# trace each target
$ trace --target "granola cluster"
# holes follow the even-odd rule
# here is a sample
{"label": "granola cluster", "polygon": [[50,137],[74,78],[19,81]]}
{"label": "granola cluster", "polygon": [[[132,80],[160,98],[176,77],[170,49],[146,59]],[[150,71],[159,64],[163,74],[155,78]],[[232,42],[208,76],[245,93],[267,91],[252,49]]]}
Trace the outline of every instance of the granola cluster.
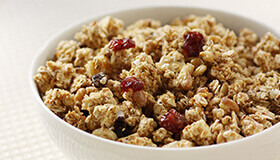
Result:
{"label": "granola cluster", "polygon": [[223,143],[243,138],[265,130],[280,121],[280,53],[280,42],[270,31],[260,38],[250,29],[245,28],[238,34],[216,22],[215,18],[209,15],[201,17],[193,15],[183,18],[176,18],[171,24],[163,25],[157,20],[149,19],[142,19],[124,29],[122,20],[115,18],[107,17],[83,26],[81,31],[76,34],[74,40],[63,40],[57,46],[55,54],[52,60],[47,61],[45,66],[40,66],[34,78],[46,106],[57,115],[70,124],[84,131],[104,138],[129,144],[156,147],[190,147]]}

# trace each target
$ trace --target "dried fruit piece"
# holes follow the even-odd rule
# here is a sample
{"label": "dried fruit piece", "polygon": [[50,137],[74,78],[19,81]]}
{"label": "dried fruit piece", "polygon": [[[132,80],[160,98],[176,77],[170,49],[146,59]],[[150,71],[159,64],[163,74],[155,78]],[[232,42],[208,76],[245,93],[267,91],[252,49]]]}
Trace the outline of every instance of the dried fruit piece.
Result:
{"label": "dried fruit piece", "polygon": [[171,109],[170,111],[162,116],[160,120],[161,121],[160,123],[161,127],[162,127],[171,132],[174,133],[180,132],[183,128],[187,125],[185,117],[178,112],[174,109]]}
{"label": "dried fruit piece", "polygon": [[135,48],[135,42],[131,39],[124,38],[122,39],[115,39],[111,40],[109,44],[109,48],[113,50],[114,51],[118,51],[123,49],[134,48]]}
{"label": "dried fruit piece", "polygon": [[89,114],[90,116],[89,111],[85,110],[81,110],[81,111],[86,118],[88,116]]}
{"label": "dried fruit piece", "polygon": [[107,79],[106,75],[102,72],[99,73],[92,76],[92,85],[98,88],[104,86],[106,84],[107,80]]}
{"label": "dried fruit piece", "polygon": [[114,130],[118,137],[123,137],[129,135],[132,128],[132,127],[128,125],[125,121],[125,118],[123,116],[119,116],[115,121],[114,126]]}
{"label": "dried fruit piece", "polygon": [[142,90],[144,86],[144,83],[140,80],[134,77],[128,77],[124,79],[121,83],[121,91],[122,93],[127,92],[131,90],[134,92]]}
{"label": "dried fruit piece", "polygon": [[190,32],[185,35],[184,34],[185,39],[184,46],[183,44],[184,56],[187,57],[195,57],[199,56],[199,54],[203,49],[204,44],[205,46],[205,40],[202,34],[198,32]]}

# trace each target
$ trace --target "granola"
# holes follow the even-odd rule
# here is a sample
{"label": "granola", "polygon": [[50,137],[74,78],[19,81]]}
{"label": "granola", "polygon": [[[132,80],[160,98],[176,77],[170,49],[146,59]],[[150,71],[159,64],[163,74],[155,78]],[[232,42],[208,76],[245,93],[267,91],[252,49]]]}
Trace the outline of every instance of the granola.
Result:
{"label": "granola", "polygon": [[45,105],[53,112],[68,123],[88,133],[104,138],[124,143],[138,145],[154,147],[174,148],[218,144],[240,139],[262,131],[272,126],[280,121],[280,54],[280,44],[279,39],[269,32],[259,39],[255,32],[247,28],[242,29],[239,34],[225,27],[210,15],[202,16],[191,15],[183,18],[176,18],[171,24],[161,25],[160,21],[149,19],[141,19],[125,28],[122,20],[111,17],[106,17],[97,22],[95,21],[83,26],[80,32],[76,33],[75,38],[71,40],[64,40],[58,43],[53,59],[47,61],[45,66],[40,66],[34,78]]}

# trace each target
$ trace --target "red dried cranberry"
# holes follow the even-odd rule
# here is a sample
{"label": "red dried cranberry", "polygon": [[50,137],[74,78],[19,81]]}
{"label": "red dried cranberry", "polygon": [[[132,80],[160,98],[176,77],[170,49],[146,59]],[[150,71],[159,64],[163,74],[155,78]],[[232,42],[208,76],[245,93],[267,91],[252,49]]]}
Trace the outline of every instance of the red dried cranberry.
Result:
{"label": "red dried cranberry", "polygon": [[115,121],[114,126],[114,130],[117,135],[119,138],[122,137],[129,135],[132,128],[132,127],[128,125],[125,121],[125,118],[123,116],[119,116]]}
{"label": "red dried cranberry", "polygon": [[127,92],[130,90],[132,90],[134,92],[142,90],[144,86],[144,83],[140,80],[134,77],[128,77],[124,79],[121,83],[121,91],[122,93]]}
{"label": "red dried cranberry", "polygon": [[171,109],[170,111],[162,116],[160,120],[161,121],[160,123],[161,127],[162,127],[171,132],[176,133],[180,132],[183,128],[187,125],[185,117],[178,112],[174,109]]}
{"label": "red dried cranberry", "polygon": [[204,44],[205,46],[205,40],[202,34],[198,32],[190,32],[185,35],[184,34],[185,40],[183,47],[185,57],[195,57],[199,56],[199,54],[203,49]]}
{"label": "red dried cranberry", "polygon": [[135,48],[135,42],[131,39],[124,38],[122,39],[114,39],[110,41],[109,48],[113,50],[114,51],[118,51],[123,49],[134,48]]}

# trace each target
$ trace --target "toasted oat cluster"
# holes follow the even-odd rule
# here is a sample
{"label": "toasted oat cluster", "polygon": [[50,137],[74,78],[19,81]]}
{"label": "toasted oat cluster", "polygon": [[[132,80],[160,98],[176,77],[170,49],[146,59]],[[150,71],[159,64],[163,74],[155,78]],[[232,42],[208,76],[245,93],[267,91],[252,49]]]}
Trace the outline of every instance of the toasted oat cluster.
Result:
{"label": "toasted oat cluster", "polygon": [[95,21],[82,27],[81,31],[76,34],[73,40],[63,40],[57,46],[55,54],[52,60],[47,61],[45,66],[40,66],[34,78],[46,106],[58,116],[70,124],[91,134],[123,143],[155,147],[190,147],[223,143],[243,138],[265,130],[280,121],[280,53],[280,41],[268,31],[261,39],[250,29],[243,29],[238,34],[216,22],[215,18],[208,15],[201,17],[192,15],[184,18],[178,18],[168,25],[162,25],[159,21],[151,19],[142,19],[124,29],[122,20],[110,17],[106,17],[99,21]]}

